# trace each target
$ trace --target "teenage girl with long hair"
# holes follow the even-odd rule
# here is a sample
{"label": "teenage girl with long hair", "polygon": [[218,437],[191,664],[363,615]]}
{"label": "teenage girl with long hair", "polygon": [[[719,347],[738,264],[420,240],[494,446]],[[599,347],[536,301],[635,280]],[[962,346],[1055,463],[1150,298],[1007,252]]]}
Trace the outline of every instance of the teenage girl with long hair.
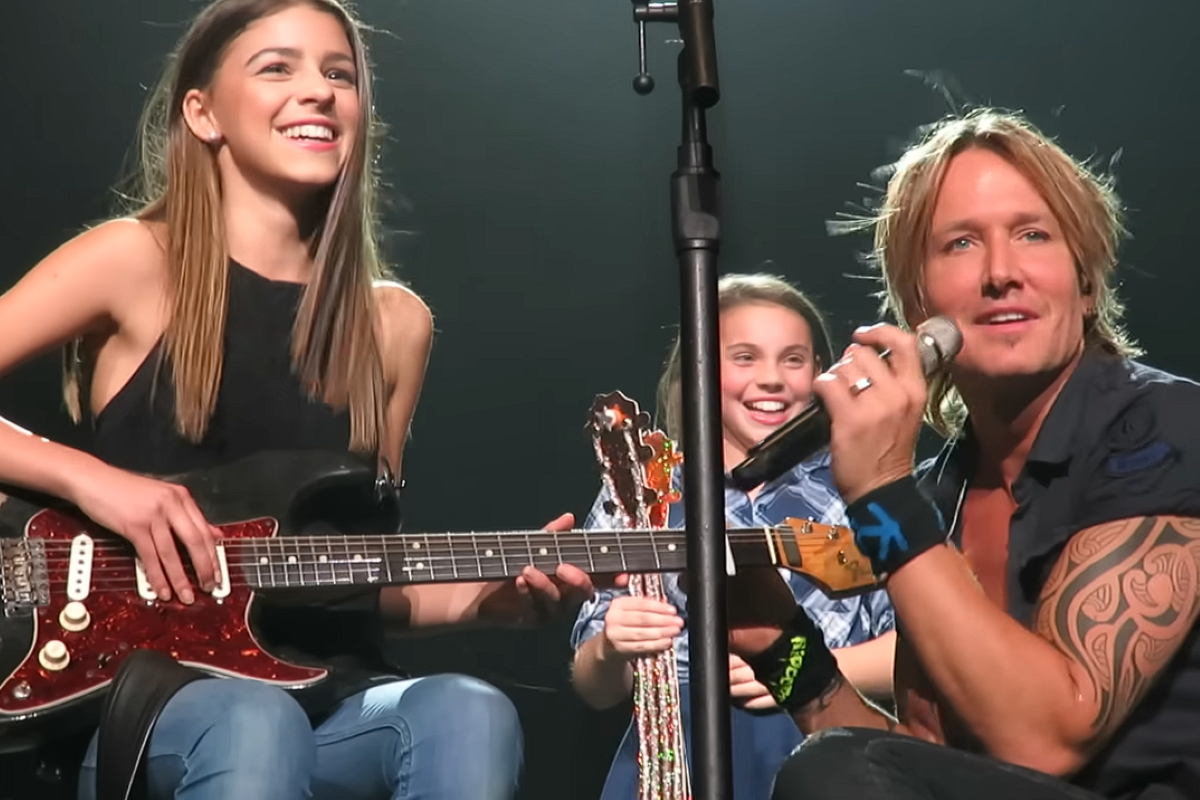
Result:
{"label": "teenage girl with long hair", "polygon": [[[71,413],[93,429],[85,452],[0,424],[0,481],[62,497],[133,545],[158,596],[188,604],[219,580],[213,530],[184,488],[150,477],[220,465],[264,450],[313,448],[353,451],[397,474],[431,347],[431,313],[415,293],[387,278],[378,247],[375,164],[379,134],[373,111],[370,66],[360,26],[339,0],[216,0],[201,12],[182,40],[148,106],[139,145],[140,179],[133,212],[80,234],[44,259],[0,299],[0,372],[55,347],[67,346],[66,396]],[[185,686],[165,707],[149,742],[148,783],[153,798],[508,798],[514,795],[523,752],[517,713],[505,695],[480,681],[452,674],[400,681],[378,652],[384,626],[401,629],[532,618],[562,599],[557,583],[529,569],[513,582],[386,588],[315,608],[266,604],[258,620],[267,638],[299,657],[343,667],[329,694],[308,709],[277,687],[245,680],[200,680]],[[95,741],[81,772],[80,798],[94,795]],[[580,571],[561,567],[559,577],[575,592],[592,589]],[[193,567],[195,581],[188,581],[181,549]]]}

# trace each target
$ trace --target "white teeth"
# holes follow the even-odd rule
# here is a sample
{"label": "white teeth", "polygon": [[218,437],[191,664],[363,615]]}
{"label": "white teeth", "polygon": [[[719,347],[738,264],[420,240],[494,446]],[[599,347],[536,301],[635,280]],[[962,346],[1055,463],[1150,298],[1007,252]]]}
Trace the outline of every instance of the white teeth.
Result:
{"label": "white teeth", "polygon": [[328,141],[332,141],[334,137],[333,129],[325,125],[310,124],[292,126],[281,131],[285,137],[293,139],[315,139]]}
{"label": "white teeth", "polygon": [[1018,321],[1022,321],[1027,319],[1026,315],[1014,312],[994,315],[988,318],[988,322],[991,324],[997,324]]}
{"label": "white teeth", "polygon": [[769,413],[782,411],[786,407],[785,403],[778,401],[755,401],[747,404],[752,410]]}

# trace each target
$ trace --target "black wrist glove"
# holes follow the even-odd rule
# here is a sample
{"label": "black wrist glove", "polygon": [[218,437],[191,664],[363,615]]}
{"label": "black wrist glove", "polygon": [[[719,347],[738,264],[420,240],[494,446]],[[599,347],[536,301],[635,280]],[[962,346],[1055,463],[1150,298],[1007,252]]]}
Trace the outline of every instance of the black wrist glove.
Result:
{"label": "black wrist glove", "polygon": [[757,680],[767,687],[779,707],[790,713],[808,704],[822,694],[839,675],[836,659],[828,648],[823,636],[802,608],[797,608],[797,612],[776,641],[765,651],[744,661],[752,668]]}
{"label": "black wrist glove", "polygon": [[874,490],[845,509],[859,550],[870,560],[875,577],[882,579],[893,573],[907,562],[929,549],[946,541],[946,534],[941,516],[936,507],[921,494],[913,477],[909,476]]}

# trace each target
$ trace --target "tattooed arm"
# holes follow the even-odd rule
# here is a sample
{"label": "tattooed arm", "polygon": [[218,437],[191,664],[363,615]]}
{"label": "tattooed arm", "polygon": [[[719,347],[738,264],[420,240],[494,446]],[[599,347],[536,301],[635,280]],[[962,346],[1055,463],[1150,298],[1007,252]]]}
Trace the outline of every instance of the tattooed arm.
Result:
{"label": "tattooed arm", "polygon": [[1200,520],[1161,515],[1094,526],[1072,538],[1044,588],[1036,617],[1036,631],[1070,660],[1082,698],[1089,713],[1073,745],[1084,755],[1110,737],[1145,695],[1163,668],[1169,663],[1196,621],[1200,600]]}
{"label": "tattooed arm", "polygon": [[1077,771],[1129,714],[1184,639],[1197,616],[1197,575],[1200,562],[1200,520],[1163,516],[1115,521],[1083,530],[1070,540],[1043,592],[1036,614],[1036,631],[1027,630],[985,598],[960,555],[947,547],[928,552],[892,577],[888,588],[924,671],[969,732],[992,756],[1060,776]]}

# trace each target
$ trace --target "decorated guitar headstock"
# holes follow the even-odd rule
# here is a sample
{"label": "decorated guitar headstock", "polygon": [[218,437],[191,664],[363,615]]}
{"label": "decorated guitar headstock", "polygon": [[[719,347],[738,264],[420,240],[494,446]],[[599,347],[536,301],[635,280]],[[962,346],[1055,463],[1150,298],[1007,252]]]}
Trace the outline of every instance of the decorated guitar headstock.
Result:
{"label": "decorated guitar headstock", "polygon": [[682,457],[675,450],[674,443],[659,430],[652,430],[649,413],[641,410],[636,402],[619,391],[610,393],[596,396],[591,408],[588,427],[591,434],[596,455],[609,496],[605,510],[616,518],[627,528],[662,528],[667,524],[668,504],[679,500],[679,493],[671,487],[671,473]]}

